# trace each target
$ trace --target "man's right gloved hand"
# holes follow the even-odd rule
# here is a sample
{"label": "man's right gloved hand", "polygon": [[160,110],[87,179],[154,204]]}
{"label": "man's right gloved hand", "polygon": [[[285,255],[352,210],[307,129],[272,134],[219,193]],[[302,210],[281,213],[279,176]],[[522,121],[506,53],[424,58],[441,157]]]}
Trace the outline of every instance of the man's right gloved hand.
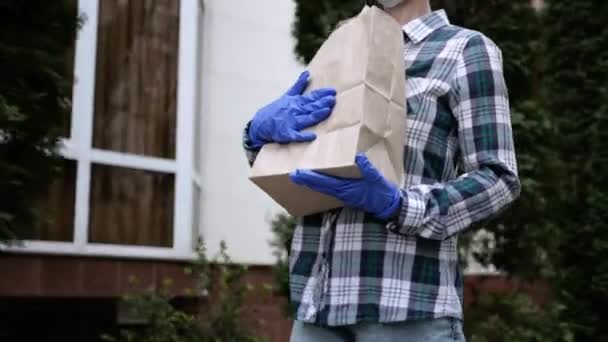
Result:
{"label": "man's right gloved hand", "polygon": [[313,126],[327,118],[330,114],[335,104],[336,89],[330,88],[323,88],[313,91],[306,95],[302,95],[307,86],[310,74],[306,70],[300,76],[294,85],[280,98],[260,109],[255,115],[251,122],[249,129],[249,135],[251,142],[251,147],[258,148],[269,142],[284,143],[312,141],[316,138],[314,133],[300,131],[306,128]]}

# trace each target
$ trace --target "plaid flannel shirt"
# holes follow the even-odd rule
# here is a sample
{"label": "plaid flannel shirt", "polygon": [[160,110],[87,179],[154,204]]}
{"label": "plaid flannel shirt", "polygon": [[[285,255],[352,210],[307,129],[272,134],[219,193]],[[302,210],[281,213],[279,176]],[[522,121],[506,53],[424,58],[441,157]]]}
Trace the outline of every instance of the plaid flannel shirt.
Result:
{"label": "plaid flannel shirt", "polygon": [[[402,207],[398,218],[386,223],[360,210],[345,208],[321,214],[299,218],[290,253],[290,291],[296,319],[311,323],[334,326],[355,324],[359,322],[393,322],[444,317],[462,318],[463,290],[462,274],[458,264],[457,236],[473,223],[486,219],[498,213],[517,197],[520,189],[514,150],[507,91],[503,77],[501,51],[491,40],[478,32],[451,25],[444,11],[437,11],[404,25],[407,96],[407,137],[404,143],[404,180],[402,186]],[[244,144],[250,163],[254,162],[256,151],[248,147],[247,128],[244,135]]]}

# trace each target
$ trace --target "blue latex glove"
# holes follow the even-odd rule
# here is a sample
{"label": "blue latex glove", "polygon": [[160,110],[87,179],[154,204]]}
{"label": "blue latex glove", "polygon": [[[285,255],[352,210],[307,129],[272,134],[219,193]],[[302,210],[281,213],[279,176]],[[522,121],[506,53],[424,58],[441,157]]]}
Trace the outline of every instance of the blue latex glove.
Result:
{"label": "blue latex glove", "polygon": [[326,119],[330,114],[336,102],[336,90],[332,88],[323,88],[313,91],[306,95],[302,95],[308,84],[309,72],[305,71],[300,76],[296,82],[282,97],[262,108],[257,112],[251,122],[249,129],[249,135],[253,148],[258,148],[269,142],[286,143],[311,141],[316,138],[315,134],[310,132],[302,132],[300,130],[313,126]]}
{"label": "blue latex glove", "polygon": [[399,188],[387,181],[373,165],[364,154],[359,153],[356,157],[355,161],[361,171],[362,179],[349,179],[330,176],[309,170],[297,170],[289,174],[293,182],[299,185],[308,187],[314,190],[334,197],[343,202],[345,206],[364,210],[372,214],[381,219],[389,219],[397,210],[401,204],[401,194]]}

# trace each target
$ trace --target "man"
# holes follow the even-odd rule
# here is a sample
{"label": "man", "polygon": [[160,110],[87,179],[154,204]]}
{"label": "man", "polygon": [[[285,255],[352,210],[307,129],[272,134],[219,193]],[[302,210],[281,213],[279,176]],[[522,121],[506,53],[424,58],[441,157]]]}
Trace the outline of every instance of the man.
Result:
{"label": "man", "polygon": [[[363,179],[341,179],[307,170],[297,170],[290,175],[295,183],[338,198],[345,204],[345,208],[299,218],[290,253],[290,288],[296,313],[291,342],[355,341],[359,342],[402,341],[464,341],[461,325],[463,297],[462,274],[458,267],[457,236],[471,225],[498,213],[518,197],[520,189],[515,158],[507,91],[503,78],[501,52],[495,44],[481,33],[451,25],[443,11],[431,12],[429,0],[378,0],[378,4],[403,26],[407,85],[407,138],[404,144],[404,181],[400,189],[386,181],[364,155],[357,155]],[[270,142],[288,143],[314,140],[314,134],[302,130],[328,118],[335,103],[335,89],[320,89],[303,96],[308,78],[306,71],[285,96],[258,111],[245,130],[244,143],[250,162],[254,162],[256,151],[264,144]]]}

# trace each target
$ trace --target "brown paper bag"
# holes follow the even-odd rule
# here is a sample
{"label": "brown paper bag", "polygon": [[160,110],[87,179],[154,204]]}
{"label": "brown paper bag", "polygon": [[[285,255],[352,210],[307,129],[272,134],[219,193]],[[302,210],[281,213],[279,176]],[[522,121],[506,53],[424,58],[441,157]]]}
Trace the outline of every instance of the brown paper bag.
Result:
{"label": "brown paper bag", "polygon": [[358,168],[354,162],[356,153],[363,152],[388,180],[399,186],[403,171],[403,149],[405,138],[406,100],[403,34],[400,25],[390,16],[376,7],[365,7],[360,14],[336,29],[322,46],[308,67],[312,78],[306,92],[323,87],[333,87],[337,89],[336,105],[330,117],[325,121],[309,129],[317,134],[317,139],[311,143],[267,144],[262,148],[252,168],[251,180],[294,216],[312,214],[343,206],[338,200],[292,183],[288,174],[298,168],[311,169],[335,176],[354,178],[361,177]]}

